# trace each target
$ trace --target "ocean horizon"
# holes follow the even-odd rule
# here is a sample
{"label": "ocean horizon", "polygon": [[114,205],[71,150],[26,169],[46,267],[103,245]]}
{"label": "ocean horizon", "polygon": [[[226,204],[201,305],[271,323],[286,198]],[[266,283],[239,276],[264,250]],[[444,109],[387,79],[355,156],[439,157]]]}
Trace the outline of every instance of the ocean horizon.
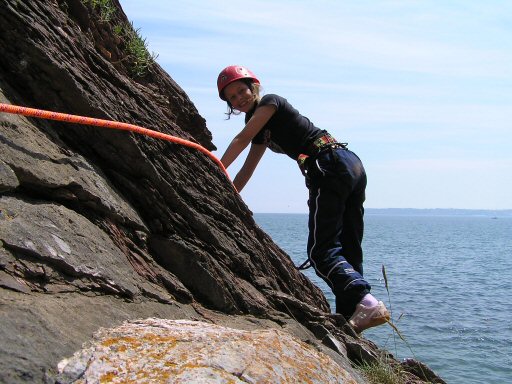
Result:
{"label": "ocean horizon", "polygon": [[[453,208],[365,208],[365,215],[371,214],[372,215],[382,214],[401,215],[437,216],[480,216],[503,217],[512,217],[512,209],[475,209]],[[307,210],[303,212],[253,212],[256,214],[292,214],[300,215],[307,214]]]}

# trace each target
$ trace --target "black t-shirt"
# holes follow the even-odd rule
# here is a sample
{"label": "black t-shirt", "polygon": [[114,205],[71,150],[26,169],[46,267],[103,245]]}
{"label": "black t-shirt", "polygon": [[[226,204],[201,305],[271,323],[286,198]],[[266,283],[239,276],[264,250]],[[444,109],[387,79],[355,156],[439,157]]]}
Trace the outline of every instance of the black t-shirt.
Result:
{"label": "black t-shirt", "polygon": [[[257,106],[272,105],[276,107],[276,111],[265,125],[251,141],[255,144],[266,144],[273,152],[284,153],[296,160],[300,154],[307,154],[308,147],[315,139],[324,135],[327,132],[318,128],[307,118],[303,116],[283,97],[273,94],[269,94],[262,97]],[[254,112],[255,109],[246,114],[245,121],[247,124]]]}

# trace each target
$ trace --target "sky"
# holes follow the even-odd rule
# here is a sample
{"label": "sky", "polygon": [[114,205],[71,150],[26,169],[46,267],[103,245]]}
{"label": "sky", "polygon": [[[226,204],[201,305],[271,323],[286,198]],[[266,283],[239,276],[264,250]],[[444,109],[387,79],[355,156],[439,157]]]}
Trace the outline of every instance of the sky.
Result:
{"label": "sky", "polygon": [[[226,65],[245,65],[259,77],[264,93],[274,93],[284,97],[317,126],[328,131],[339,141],[349,143],[349,148],[362,159],[368,176],[366,208],[421,208],[512,209],[512,1],[445,0],[441,1],[401,0],[336,0],[220,1],[120,0],[123,10],[147,42],[149,51],[158,54],[157,61],[186,93],[204,118],[218,150],[213,153],[220,158],[233,138],[244,126],[243,114],[226,120],[226,105],[218,97],[216,82],[219,73]],[[278,155],[268,150],[241,196],[253,212],[275,212],[306,213],[308,193],[296,163],[285,155]],[[245,152],[227,170],[233,179],[245,158]]]}

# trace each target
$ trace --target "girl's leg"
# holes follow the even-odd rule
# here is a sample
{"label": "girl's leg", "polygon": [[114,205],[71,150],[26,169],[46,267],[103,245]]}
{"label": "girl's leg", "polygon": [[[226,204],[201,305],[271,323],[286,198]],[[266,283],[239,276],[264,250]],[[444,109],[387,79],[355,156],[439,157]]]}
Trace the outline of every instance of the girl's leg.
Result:
{"label": "girl's leg", "polygon": [[336,296],[336,312],[343,314],[349,321],[356,332],[361,332],[368,328],[382,324],[389,320],[389,314],[384,304],[378,301],[369,293],[371,288],[362,276],[362,250],[361,246],[364,226],[363,221],[366,180],[366,175],[361,162],[357,156],[348,150],[339,150],[320,154],[315,162],[316,169],[308,170],[310,190],[310,207],[308,249],[309,259],[317,274],[325,280]]}
{"label": "girl's leg", "polygon": [[[346,201],[346,203],[343,218],[343,228],[341,234],[341,240],[343,255],[356,271],[363,275],[363,255],[362,244],[364,228],[364,219],[363,221],[364,212],[363,203],[365,199],[365,194],[364,189],[353,192]],[[364,185],[367,184],[365,180]]]}
{"label": "girl's leg", "polygon": [[336,311],[349,318],[354,311],[356,306],[370,289],[370,285],[364,280],[362,276],[347,260],[344,256],[341,241],[344,224],[345,203],[350,192],[350,185],[345,184],[338,178],[334,178],[328,182],[322,182],[320,186],[312,186],[310,190],[310,210],[309,223],[308,254],[310,261],[316,272],[329,285],[336,297]]}

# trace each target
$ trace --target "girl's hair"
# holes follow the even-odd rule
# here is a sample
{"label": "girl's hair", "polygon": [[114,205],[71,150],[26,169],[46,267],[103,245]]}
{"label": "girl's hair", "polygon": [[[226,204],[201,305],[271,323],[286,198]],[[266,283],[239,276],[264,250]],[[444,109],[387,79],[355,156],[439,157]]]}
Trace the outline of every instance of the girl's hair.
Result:
{"label": "girl's hair", "polygon": [[[261,88],[260,84],[254,82],[250,79],[242,79],[239,81],[242,81],[246,83],[251,90],[252,93],[254,97],[256,103],[258,103],[259,102],[261,98],[260,93]],[[233,115],[239,115],[241,112],[233,108],[233,107],[229,101],[225,101],[227,102],[227,108],[228,112],[226,112],[227,118],[225,119],[229,120],[232,114]]]}

